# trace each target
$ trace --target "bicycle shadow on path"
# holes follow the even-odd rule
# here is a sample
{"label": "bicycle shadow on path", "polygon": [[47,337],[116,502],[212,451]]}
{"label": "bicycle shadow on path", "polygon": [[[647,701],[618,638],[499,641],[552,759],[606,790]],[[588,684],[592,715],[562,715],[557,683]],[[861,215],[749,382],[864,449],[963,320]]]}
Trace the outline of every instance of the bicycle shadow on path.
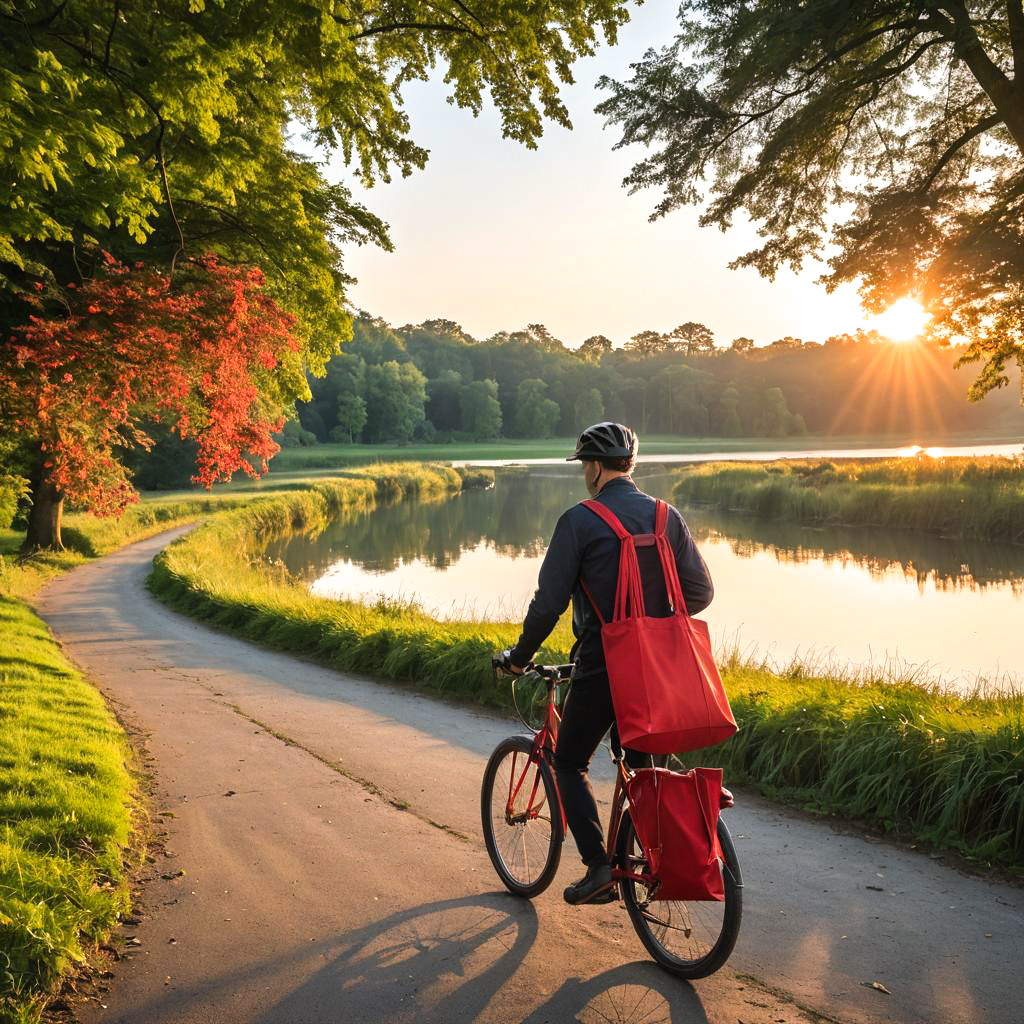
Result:
{"label": "bicycle shadow on path", "polygon": [[[500,891],[419,904],[348,931],[246,963],[245,968],[207,977],[187,990],[177,986],[133,1009],[130,1018],[114,1012],[105,1021],[143,1020],[150,1024],[216,1019],[248,1024],[400,1024],[423,1021],[501,1024],[542,1024],[546,1022],[657,1024],[709,1024],[699,998],[691,986],[667,975],[650,962],[618,964],[583,980],[574,973],[595,958],[582,955],[571,924],[546,913],[545,929],[541,929],[536,906]],[[624,951],[610,943],[605,959],[611,961]]]}
{"label": "bicycle shadow on path", "polygon": [[258,1024],[282,1024],[287,1021],[405,1021],[512,1022],[530,1024],[559,1021],[579,1021],[583,1024],[612,1021],[640,1024],[707,1024],[708,1019],[696,993],[688,984],[669,977],[649,961],[619,965],[586,980],[572,976],[577,967],[572,950],[552,936],[559,948],[538,940],[540,924],[533,904],[498,893],[419,905],[342,936],[331,961],[258,1020]]}

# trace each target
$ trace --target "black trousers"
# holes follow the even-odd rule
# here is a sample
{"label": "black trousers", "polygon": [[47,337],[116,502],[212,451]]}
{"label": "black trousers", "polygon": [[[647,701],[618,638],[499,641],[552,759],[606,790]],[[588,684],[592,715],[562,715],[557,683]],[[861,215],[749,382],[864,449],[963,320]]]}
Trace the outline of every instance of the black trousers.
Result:
{"label": "black trousers", "polygon": [[[568,825],[584,863],[589,867],[608,862],[604,835],[588,773],[589,764],[603,737],[614,724],[615,718],[607,674],[601,673],[573,683],[564,706],[554,758],[557,781]],[[652,764],[650,755],[627,750],[625,756],[627,765],[634,768]]]}

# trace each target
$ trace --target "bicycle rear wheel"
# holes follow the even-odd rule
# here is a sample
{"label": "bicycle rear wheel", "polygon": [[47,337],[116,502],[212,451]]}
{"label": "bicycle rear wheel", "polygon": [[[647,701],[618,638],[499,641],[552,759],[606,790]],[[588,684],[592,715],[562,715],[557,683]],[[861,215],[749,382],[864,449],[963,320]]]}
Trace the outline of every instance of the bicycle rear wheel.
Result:
{"label": "bicycle rear wheel", "polygon": [[514,894],[525,897],[536,896],[547,888],[557,871],[564,837],[556,787],[548,765],[530,761],[533,744],[532,737],[514,736],[501,742],[492,754],[485,770],[481,792],[481,813],[484,838],[492,864],[505,886]]}
{"label": "bicycle rear wheel", "polygon": [[[725,901],[651,901],[649,889],[642,883],[626,879],[620,881],[620,892],[636,932],[655,961],[672,974],[687,979],[702,978],[714,973],[726,962],[734,947],[739,931],[742,913],[742,882],[736,853],[726,823],[719,817],[718,836],[724,858],[723,870]],[[639,874],[647,867],[645,857],[627,811],[618,834],[617,861],[620,866]]]}

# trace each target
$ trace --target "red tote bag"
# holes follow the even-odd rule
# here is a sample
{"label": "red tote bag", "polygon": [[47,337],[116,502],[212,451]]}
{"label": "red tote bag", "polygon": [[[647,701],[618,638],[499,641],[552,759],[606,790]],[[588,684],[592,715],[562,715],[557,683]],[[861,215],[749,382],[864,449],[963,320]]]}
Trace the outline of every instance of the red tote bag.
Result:
{"label": "red tote bag", "polygon": [[[665,532],[668,512],[666,503],[657,501],[655,534],[632,536],[609,509],[599,502],[588,500],[582,503],[606,522],[620,540],[620,558],[613,620],[605,621],[584,584],[584,588],[602,624],[601,635],[620,740],[625,747],[649,754],[681,753],[717,744],[733,735],[737,729],[712,652],[708,628],[705,622],[691,618],[686,609],[674,555]],[[652,617],[645,614],[642,583],[636,553],[636,542],[657,546],[672,613],[666,617]]]}
{"label": "red tote bag", "polygon": [[722,769],[697,768],[685,774],[658,768],[637,770],[627,784],[631,818],[651,874],[659,883],[653,894],[654,900],[699,901],[723,901],[725,896],[722,869],[724,859],[717,835],[722,783]]}

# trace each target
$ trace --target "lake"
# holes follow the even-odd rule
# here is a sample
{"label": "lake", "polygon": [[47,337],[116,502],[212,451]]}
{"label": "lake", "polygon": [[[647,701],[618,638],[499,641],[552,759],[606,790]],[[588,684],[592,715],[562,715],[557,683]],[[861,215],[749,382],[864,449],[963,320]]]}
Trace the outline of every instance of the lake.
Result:
{"label": "lake", "polygon": [[[781,665],[796,656],[862,667],[882,665],[942,677],[959,689],[972,688],[979,674],[1004,690],[1024,675],[1024,648],[1019,642],[1024,593],[1024,547],[865,528],[812,528],[735,514],[683,507],[684,516],[709,567],[717,591],[714,602],[704,615],[718,644],[768,656]],[[495,488],[468,492],[446,500],[398,502],[334,523],[320,535],[298,535],[274,542],[266,553],[324,597],[374,600],[382,595],[414,600],[439,617],[520,619],[532,595],[548,538],[559,513],[586,496],[577,466],[497,469]],[[670,501],[675,472],[643,464],[635,475],[641,488]]]}

